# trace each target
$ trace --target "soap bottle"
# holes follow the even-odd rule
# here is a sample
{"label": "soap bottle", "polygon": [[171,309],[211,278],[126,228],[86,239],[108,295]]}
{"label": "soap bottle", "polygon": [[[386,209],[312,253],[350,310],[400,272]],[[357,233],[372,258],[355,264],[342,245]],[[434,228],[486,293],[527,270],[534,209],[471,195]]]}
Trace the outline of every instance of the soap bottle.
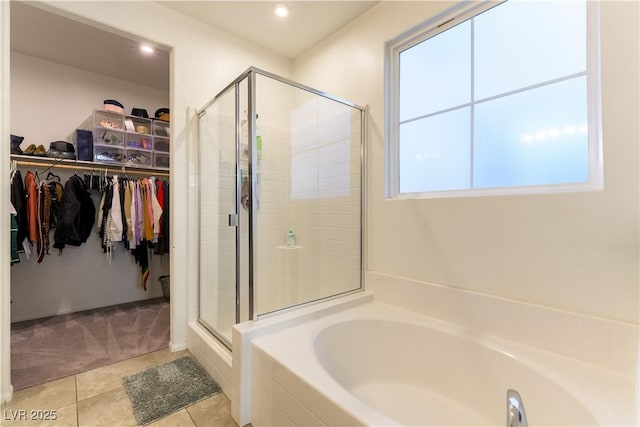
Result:
{"label": "soap bottle", "polygon": [[296,235],[291,228],[290,230],[289,228],[287,235],[287,246],[290,247],[294,247],[296,244]]}

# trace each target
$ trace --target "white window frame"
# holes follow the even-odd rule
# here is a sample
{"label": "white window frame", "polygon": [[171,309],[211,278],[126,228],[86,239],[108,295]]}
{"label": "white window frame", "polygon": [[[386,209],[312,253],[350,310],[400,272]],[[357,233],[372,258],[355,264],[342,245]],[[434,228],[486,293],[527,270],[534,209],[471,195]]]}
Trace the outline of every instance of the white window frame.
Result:
{"label": "white window frame", "polygon": [[400,53],[465,21],[505,1],[485,1],[463,2],[432,18],[420,25],[387,42],[385,48],[385,195],[387,199],[408,199],[530,194],[590,191],[598,191],[604,189],[602,149],[602,127],[600,73],[599,1],[587,1],[587,96],[589,180],[583,183],[559,184],[489,188],[472,188],[453,190],[400,193],[399,188],[399,74]]}

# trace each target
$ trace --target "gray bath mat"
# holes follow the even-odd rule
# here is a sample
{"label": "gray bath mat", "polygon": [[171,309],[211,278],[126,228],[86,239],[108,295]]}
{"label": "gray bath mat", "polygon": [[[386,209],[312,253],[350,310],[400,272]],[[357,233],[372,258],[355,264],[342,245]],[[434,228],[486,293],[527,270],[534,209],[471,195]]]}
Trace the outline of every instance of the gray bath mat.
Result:
{"label": "gray bath mat", "polygon": [[142,372],[123,378],[125,387],[133,406],[134,415],[139,424],[145,425],[190,405],[204,398],[221,391],[220,387],[192,357],[187,356],[166,364],[148,369]]}

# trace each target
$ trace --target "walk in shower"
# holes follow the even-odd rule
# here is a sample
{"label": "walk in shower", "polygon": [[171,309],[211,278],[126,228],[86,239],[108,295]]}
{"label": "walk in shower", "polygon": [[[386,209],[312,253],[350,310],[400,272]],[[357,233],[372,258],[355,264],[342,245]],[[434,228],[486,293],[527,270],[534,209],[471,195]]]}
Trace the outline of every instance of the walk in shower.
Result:
{"label": "walk in shower", "polygon": [[255,68],[250,68],[229,85],[198,112],[199,238],[199,322],[230,348],[232,325],[303,304],[357,291],[362,288],[362,222],[363,147],[365,111],[352,103]]}

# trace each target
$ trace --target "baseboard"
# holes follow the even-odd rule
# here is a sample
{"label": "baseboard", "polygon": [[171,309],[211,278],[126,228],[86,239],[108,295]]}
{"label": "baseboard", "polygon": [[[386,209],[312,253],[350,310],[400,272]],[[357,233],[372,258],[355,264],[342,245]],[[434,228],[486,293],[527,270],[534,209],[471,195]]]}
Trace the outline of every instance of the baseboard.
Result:
{"label": "baseboard", "polygon": [[75,307],[71,307],[60,310],[28,314],[11,319],[11,323],[16,323],[25,321],[34,320],[50,317],[69,314],[98,309],[103,309],[124,304],[146,301],[163,297],[161,293],[158,295],[149,295],[147,298],[131,300],[127,300],[106,305],[84,305]]}
{"label": "baseboard", "polygon": [[175,352],[182,351],[187,349],[187,343],[174,343],[170,341],[169,343],[169,347],[171,351],[171,352]]}
{"label": "baseboard", "polygon": [[12,385],[9,385],[9,390],[1,395],[0,398],[0,404],[3,404],[12,400],[14,390]]}

